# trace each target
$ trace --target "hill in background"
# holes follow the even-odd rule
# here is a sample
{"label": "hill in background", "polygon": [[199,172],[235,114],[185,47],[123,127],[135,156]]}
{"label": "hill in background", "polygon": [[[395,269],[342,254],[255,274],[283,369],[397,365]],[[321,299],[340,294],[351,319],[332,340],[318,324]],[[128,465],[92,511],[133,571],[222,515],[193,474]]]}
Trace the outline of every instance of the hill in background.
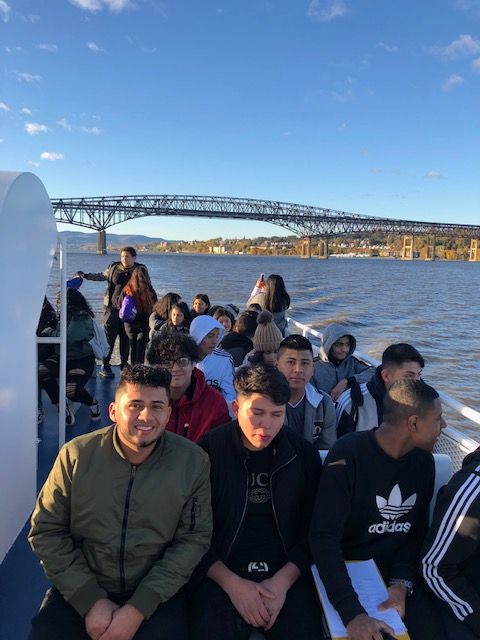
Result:
{"label": "hill in background", "polygon": [[[173,241],[141,235],[106,233],[107,250],[119,249],[123,246],[133,245],[137,250],[143,250],[146,245],[173,242]],[[61,231],[60,236],[67,239],[70,251],[75,251],[96,252],[97,244],[97,232],[86,233],[74,231]]]}

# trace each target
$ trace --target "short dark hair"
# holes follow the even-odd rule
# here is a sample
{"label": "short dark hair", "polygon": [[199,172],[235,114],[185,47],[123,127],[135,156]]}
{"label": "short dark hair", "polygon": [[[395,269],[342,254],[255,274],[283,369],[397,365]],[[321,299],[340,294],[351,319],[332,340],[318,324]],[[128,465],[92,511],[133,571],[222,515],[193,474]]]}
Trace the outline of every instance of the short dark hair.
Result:
{"label": "short dark hair", "polygon": [[147,361],[150,365],[160,365],[162,361],[174,359],[178,354],[188,356],[192,362],[200,362],[200,355],[198,345],[192,337],[184,333],[168,332],[163,335],[156,335],[151,342],[146,355]]}
{"label": "short dark hair", "polygon": [[121,372],[120,379],[115,391],[115,398],[118,394],[127,384],[138,386],[146,386],[156,388],[163,387],[166,391],[169,398],[170,396],[170,391],[171,375],[169,371],[165,369],[141,364],[126,365]]}
{"label": "short dark hair", "polygon": [[438,392],[432,387],[421,380],[408,379],[404,379],[396,382],[388,389],[385,395],[383,403],[383,417],[384,421],[390,424],[396,424],[408,418],[412,415],[417,415],[422,416],[430,410],[434,402],[439,396]]}
{"label": "short dark hair", "polygon": [[389,365],[400,366],[406,362],[417,362],[421,367],[423,369],[425,365],[425,361],[419,352],[412,346],[406,343],[395,343],[386,348],[382,355],[382,367],[388,367]]}
{"label": "short dark hair", "polygon": [[132,246],[125,246],[120,249],[120,253],[125,252],[129,253],[133,258],[136,258],[137,254],[136,249]]}
{"label": "short dark hair", "polygon": [[270,398],[273,403],[277,405],[286,405],[290,398],[291,393],[287,379],[277,368],[271,365],[262,364],[252,367],[241,367],[235,375],[234,386],[238,396],[249,396],[256,393]]}
{"label": "short dark hair", "polygon": [[312,344],[309,339],[304,336],[297,334],[291,334],[282,340],[280,344],[278,352],[278,356],[286,349],[291,349],[297,351],[310,351],[313,358],[313,349]]}
{"label": "short dark hair", "polygon": [[260,312],[262,311],[262,308],[260,304],[258,303],[250,303],[250,304],[248,307],[247,311],[251,311]]}
{"label": "short dark hair", "polygon": [[248,311],[242,311],[237,317],[235,327],[237,333],[246,335],[247,337],[252,338],[255,332],[257,325],[257,319],[258,315],[256,312]]}

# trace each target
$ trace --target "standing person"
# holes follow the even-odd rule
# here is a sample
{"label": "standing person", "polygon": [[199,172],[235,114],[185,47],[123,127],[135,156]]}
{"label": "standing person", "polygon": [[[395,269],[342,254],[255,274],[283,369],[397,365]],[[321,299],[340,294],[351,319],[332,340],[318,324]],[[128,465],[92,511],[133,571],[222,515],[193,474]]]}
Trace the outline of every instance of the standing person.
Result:
{"label": "standing person", "polygon": [[147,272],[136,266],[133,270],[130,278],[123,290],[123,294],[133,298],[137,312],[134,321],[124,323],[125,331],[129,341],[130,353],[130,360],[131,364],[144,363],[146,346],[148,341],[149,326],[149,318],[153,310],[153,306],[157,299],[156,294],[152,286]]}
{"label": "standing person", "polygon": [[363,361],[353,355],[357,345],[355,337],[342,325],[333,323],[326,326],[323,332],[322,344],[320,348],[320,361],[315,364],[314,369],[313,382],[317,388],[329,394],[335,403],[341,394],[355,383],[360,384],[369,381],[375,371],[374,367]]}
{"label": "standing person", "polygon": [[166,368],[170,371],[172,379],[170,384],[171,402],[171,413],[166,429],[196,442],[207,431],[230,420],[229,410],[225,400],[220,391],[209,386],[202,371],[194,365],[200,360],[199,349],[193,338],[183,333],[173,332],[157,336],[151,343],[147,353],[147,360],[150,365]]}
{"label": "standing person", "polygon": [[438,392],[421,380],[400,380],[391,386],[384,397],[383,422],[378,429],[347,434],[334,444],[325,461],[313,515],[310,536],[312,554],[329,599],[338,612],[351,640],[381,639],[381,631],[394,634],[389,627],[377,619],[368,616],[361,604],[348,576],[344,561],[366,560],[373,558],[388,588],[388,599],[381,605],[382,609],[394,607],[405,621],[412,640],[440,640],[442,631],[434,628],[436,621],[429,608],[428,594],[417,582],[421,545],[427,530],[429,506],[433,493],[435,471],[432,450],[445,424]]}
{"label": "standing person", "polygon": [[179,592],[208,548],[211,534],[211,506],[208,458],[202,450],[187,440],[164,431],[170,415],[169,398],[170,375],[165,369],[137,365],[123,369],[109,412],[113,425],[74,439],[62,448],[38,499],[33,515],[29,541],[53,585],[33,621],[30,640],[117,640],[187,640],[184,596]]}
{"label": "standing person", "polygon": [[262,273],[257,282],[247,303],[247,307],[253,304],[260,304],[261,308],[270,311],[273,315],[274,321],[285,338],[287,325],[286,312],[289,307],[291,302],[290,297],[286,290],[285,284],[282,276],[275,274],[270,274],[264,282]]}
{"label": "standing person", "polygon": [[272,366],[261,365],[257,367],[243,368],[236,374],[235,385],[237,397],[233,404],[235,420],[208,432],[199,443],[209,455],[211,466],[213,529],[211,548],[200,564],[195,575],[201,583],[192,585],[191,610],[191,640],[248,640],[252,627],[264,628],[266,637],[276,640],[310,640],[323,638],[319,602],[314,590],[310,572],[311,561],[307,541],[308,531],[321,465],[318,454],[313,446],[283,426],[285,407],[290,391],[285,377]]}
{"label": "standing person", "polygon": [[[94,329],[92,320],[94,314],[84,296],[77,289],[67,288],[66,300],[67,304],[66,369],[66,395],[69,400],[81,403],[90,407],[90,415],[92,420],[100,420],[100,413],[99,404],[86,389],[85,387],[93,372],[95,365],[95,357],[90,342],[94,335]],[[52,403],[58,406],[59,402],[59,389],[58,378],[60,370],[59,346],[55,345],[54,350],[42,360],[39,363],[38,375],[40,384],[46,392]],[[69,427],[74,424],[75,416],[66,405],[66,423]],[[50,332],[52,336],[59,335],[59,325]]]}
{"label": "standing person", "polygon": [[211,306],[210,300],[207,294],[203,293],[198,293],[194,298],[192,302],[192,309],[190,310],[190,314],[193,321],[197,316],[208,314]]}
{"label": "standing person", "polygon": [[129,343],[123,323],[118,316],[122,301],[122,293],[136,265],[148,274],[146,266],[140,263],[135,264],[136,254],[135,247],[125,246],[120,250],[120,261],[112,262],[104,272],[96,273],[86,273],[78,270],[76,276],[95,281],[107,281],[107,287],[104,298],[104,314],[103,319],[110,350],[103,362],[99,377],[110,378],[114,376],[111,368],[110,361],[116,338],[119,337],[119,345],[121,366],[127,364],[129,352]]}
{"label": "standing person", "polygon": [[170,312],[172,305],[181,301],[181,295],[174,292],[169,292],[161,297],[154,305],[152,314],[150,315],[149,322],[150,332],[149,339],[151,340],[156,332],[169,320]]}
{"label": "standing person", "polygon": [[[52,332],[58,326],[58,317],[52,305],[45,295],[36,333],[40,337],[50,336]],[[53,344],[37,344],[37,362],[39,363],[45,360],[56,352]],[[38,408],[37,421],[39,425],[43,422],[43,411],[41,393],[38,393]]]}
{"label": "standing person", "polygon": [[165,335],[166,333],[177,332],[188,334],[189,333],[190,317],[190,313],[187,304],[184,302],[177,302],[172,305],[170,309],[169,320],[161,326],[158,332],[159,335]]}

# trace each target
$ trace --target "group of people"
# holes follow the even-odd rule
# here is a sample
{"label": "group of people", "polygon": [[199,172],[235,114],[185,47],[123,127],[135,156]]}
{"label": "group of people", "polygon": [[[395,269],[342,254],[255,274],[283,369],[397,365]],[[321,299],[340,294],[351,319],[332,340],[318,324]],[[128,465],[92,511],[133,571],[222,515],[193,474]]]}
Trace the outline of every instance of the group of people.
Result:
{"label": "group of people", "polygon": [[[30,639],[115,640],[147,639],[247,640],[253,627],[261,629],[267,638],[307,640],[326,637],[310,567],[313,561],[351,640],[378,640],[395,634],[387,624],[367,614],[347,574],[344,561],[374,558],[389,593],[379,609],[395,608],[404,619],[412,640],[470,640],[480,637],[479,531],[480,527],[480,452],[475,452],[441,492],[430,527],[428,516],[434,488],[433,447],[445,423],[438,393],[420,378],[425,361],[416,349],[405,342],[388,346],[376,370],[355,356],[356,338],[340,324],[326,328],[319,360],[315,361],[311,341],[300,335],[283,336],[281,310],[266,311],[260,277],[254,307],[240,313],[232,306],[233,332],[208,313],[209,300],[198,306],[188,332],[153,326],[145,363],[124,366],[109,411],[112,425],[72,440],[62,448],[34,509],[29,540],[53,585],[33,621]],[[225,388],[221,371],[232,373],[232,389]],[[318,450],[329,450],[322,468]]]}

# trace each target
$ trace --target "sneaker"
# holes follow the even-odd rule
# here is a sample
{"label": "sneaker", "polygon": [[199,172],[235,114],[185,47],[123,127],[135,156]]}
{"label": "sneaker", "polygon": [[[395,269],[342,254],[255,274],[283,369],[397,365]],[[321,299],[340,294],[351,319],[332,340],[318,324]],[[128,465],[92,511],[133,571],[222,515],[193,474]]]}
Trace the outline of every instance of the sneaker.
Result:
{"label": "sneaker", "polygon": [[42,410],[40,409],[38,409],[37,418],[37,424],[42,424],[44,419],[44,415]]}
{"label": "sneaker", "polygon": [[99,420],[101,416],[98,400],[95,400],[93,404],[90,407],[90,414],[91,420]]}
{"label": "sneaker", "polygon": [[99,375],[102,378],[112,378],[114,377],[114,373],[113,373],[110,365],[109,364],[105,364],[103,365],[102,365],[100,370]]}
{"label": "sneaker", "polygon": [[75,418],[74,414],[70,409],[68,405],[69,404],[66,404],[65,411],[66,411],[65,416],[65,425],[68,426],[72,426],[75,422]]}

